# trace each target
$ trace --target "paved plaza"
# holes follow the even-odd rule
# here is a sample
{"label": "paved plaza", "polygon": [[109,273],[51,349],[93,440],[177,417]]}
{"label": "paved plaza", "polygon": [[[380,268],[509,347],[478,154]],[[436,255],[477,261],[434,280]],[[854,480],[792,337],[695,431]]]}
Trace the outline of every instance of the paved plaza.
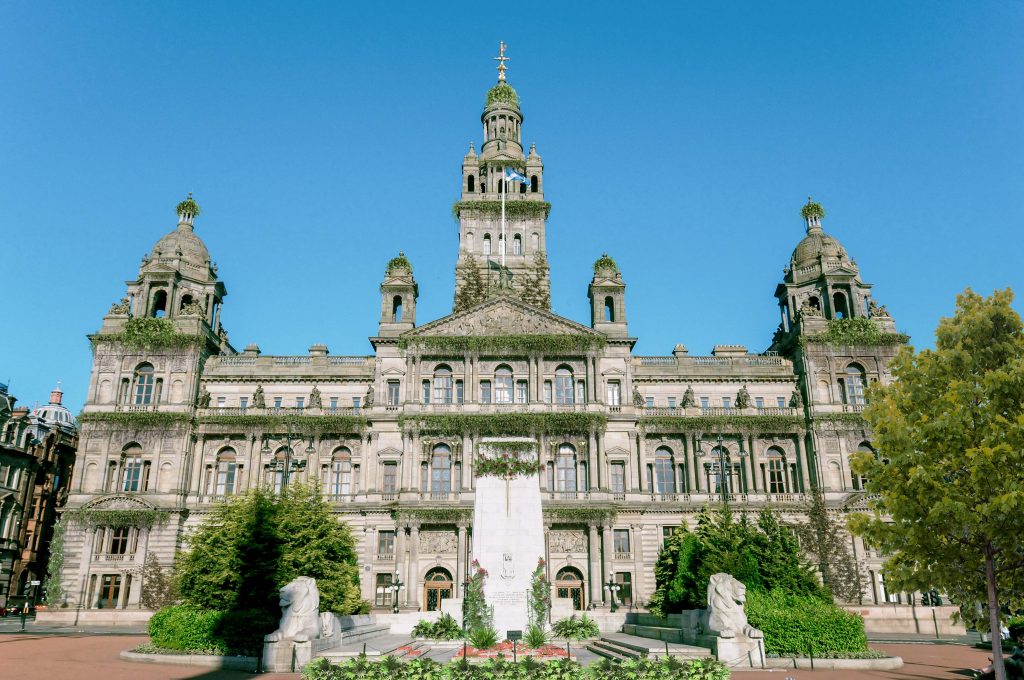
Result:
{"label": "paved plaza", "polygon": [[[51,634],[6,632],[0,635],[0,656],[3,660],[3,676],[23,680],[56,680],[66,678],[78,680],[231,680],[250,677],[254,674],[237,671],[206,670],[187,667],[133,663],[120,660],[119,653],[149,640],[145,635],[95,635],[83,633],[55,633]],[[801,680],[844,680],[856,678],[873,678],[881,680],[905,680],[909,678],[929,678],[938,680],[970,678],[970,670],[985,665],[989,657],[988,653],[960,644],[930,644],[886,643],[872,646],[904,658],[904,668],[888,671],[821,671],[787,670],[737,672],[734,676],[740,678],[764,675],[771,678]],[[299,674],[268,674],[261,676],[268,679],[299,678]]]}

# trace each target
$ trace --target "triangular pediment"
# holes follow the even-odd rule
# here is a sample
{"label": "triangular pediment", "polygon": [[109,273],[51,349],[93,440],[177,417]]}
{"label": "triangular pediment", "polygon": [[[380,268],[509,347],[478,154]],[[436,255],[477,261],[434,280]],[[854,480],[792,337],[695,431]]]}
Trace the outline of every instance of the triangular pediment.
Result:
{"label": "triangular pediment", "polygon": [[511,297],[501,296],[483,302],[469,309],[446,316],[403,334],[403,338],[412,339],[420,337],[451,336],[545,335],[584,335],[601,337],[600,333],[586,326],[530,305]]}

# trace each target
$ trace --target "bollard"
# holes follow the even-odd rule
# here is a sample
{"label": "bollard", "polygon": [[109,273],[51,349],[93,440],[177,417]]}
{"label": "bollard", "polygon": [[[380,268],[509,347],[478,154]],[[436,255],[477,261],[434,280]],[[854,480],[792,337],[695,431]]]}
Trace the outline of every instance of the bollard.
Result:
{"label": "bollard", "polygon": [[517,661],[517,641],[513,639],[513,662],[516,663]]}
{"label": "bollard", "polygon": [[670,655],[669,648],[669,644],[667,640],[665,642],[665,646],[666,660]]}

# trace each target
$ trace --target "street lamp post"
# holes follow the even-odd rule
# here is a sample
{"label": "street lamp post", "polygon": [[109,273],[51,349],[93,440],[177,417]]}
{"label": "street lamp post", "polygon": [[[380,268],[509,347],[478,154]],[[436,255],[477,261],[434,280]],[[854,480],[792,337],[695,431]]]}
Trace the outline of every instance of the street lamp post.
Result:
{"label": "street lamp post", "polygon": [[399,613],[399,606],[398,601],[399,597],[399,593],[403,585],[405,585],[400,578],[400,573],[396,571],[394,574],[394,579],[392,584],[390,587],[394,593],[393,608],[393,613]]}
{"label": "street lamp post", "polygon": [[[294,452],[292,447],[293,435],[293,426],[291,421],[287,421],[287,427],[285,457],[285,461],[278,461],[274,464],[273,469],[282,471],[281,488],[282,492],[287,487],[291,472],[305,469],[307,460],[293,460],[292,456]],[[272,452],[269,443],[270,439],[268,436],[264,441],[264,445],[261,451],[267,456]],[[311,440],[309,445],[306,450],[307,456],[315,451]]]}
{"label": "street lamp post", "polygon": [[603,586],[604,590],[609,593],[610,599],[610,612],[613,613],[617,612],[618,606],[616,600],[616,593],[620,592],[621,586],[613,580],[615,579],[610,575],[607,582]]}
{"label": "street lamp post", "polygon": [[[729,462],[729,454],[727,449],[724,445],[725,439],[721,433],[717,434],[717,446],[719,461],[720,489],[723,504],[728,505],[728,500],[730,492],[729,484],[730,474],[726,467]],[[698,433],[696,439],[698,457],[703,457],[707,455],[703,448],[702,435]],[[741,459],[746,457],[747,453],[743,448],[743,442],[742,437],[739,437],[739,455]]]}

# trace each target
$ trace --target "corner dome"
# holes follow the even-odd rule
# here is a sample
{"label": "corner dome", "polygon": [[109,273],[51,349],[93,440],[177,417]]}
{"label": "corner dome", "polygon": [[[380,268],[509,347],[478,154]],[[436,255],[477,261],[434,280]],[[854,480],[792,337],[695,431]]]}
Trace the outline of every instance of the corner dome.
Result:
{"label": "corner dome", "polygon": [[49,404],[45,406],[38,407],[32,411],[32,415],[48,425],[62,425],[68,427],[75,427],[75,420],[68,409],[58,404]]}
{"label": "corner dome", "polygon": [[208,268],[210,263],[210,257],[208,249],[205,244],[194,232],[194,218],[200,214],[200,208],[189,193],[187,198],[176,206],[176,212],[180,218],[176,229],[162,237],[154,246],[153,255],[154,259],[169,258],[180,258],[186,262],[200,268]]}
{"label": "corner dome", "polygon": [[792,254],[792,259],[796,268],[818,263],[819,256],[827,260],[841,260],[845,261],[849,259],[846,250],[836,238],[821,231],[813,231],[805,236],[798,244]]}

